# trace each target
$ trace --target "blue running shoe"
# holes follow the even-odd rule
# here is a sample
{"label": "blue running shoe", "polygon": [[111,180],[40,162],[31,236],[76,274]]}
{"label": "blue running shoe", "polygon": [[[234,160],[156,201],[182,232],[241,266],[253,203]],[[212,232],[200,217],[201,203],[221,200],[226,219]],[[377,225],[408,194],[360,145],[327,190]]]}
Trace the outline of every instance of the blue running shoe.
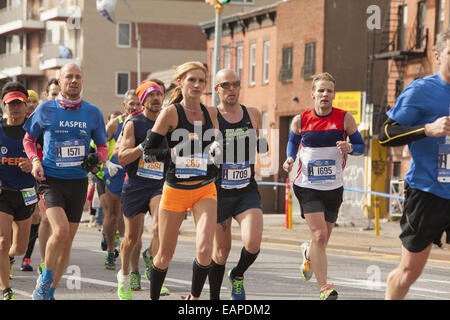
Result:
{"label": "blue running shoe", "polygon": [[105,258],[105,269],[110,270],[115,270],[116,267],[115,262],[115,253],[113,252],[107,252]]}
{"label": "blue running shoe", "polygon": [[52,281],[45,279],[41,275],[38,279],[36,287],[34,291],[33,292],[33,300],[49,300],[51,295],[51,288],[50,288]]}
{"label": "blue running shoe", "polygon": [[146,267],[145,276],[147,280],[150,280],[150,271],[153,258],[152,257],[147,255],[148,251],[146,248],[142,253],[142,257],[145,263]]}
{"label": "blue running shoe", "polygon": [[138,271],[136,272],[131,272],[130,277],[130,286],[132,291],[137,291],[141,290],[141,276],[139,272]]}
{"label": "blue running shoe", "polygon": [[231,300],[246,300],[244,286],[244,277],[232,277],[232,271],[234,268],[229,271],[228,276],[230,282],[232,286],[231,296]]}

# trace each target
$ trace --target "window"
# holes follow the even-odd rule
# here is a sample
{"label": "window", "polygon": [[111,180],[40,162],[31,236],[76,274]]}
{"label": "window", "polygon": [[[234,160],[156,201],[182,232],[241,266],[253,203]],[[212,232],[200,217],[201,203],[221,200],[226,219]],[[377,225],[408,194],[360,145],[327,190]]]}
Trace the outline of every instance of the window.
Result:
{"label": "window", "polygon": [[402,177],[401,176],[401,162],[396,162],[398,161],[394,162],[393,163],[393,172],[392,176],[396,178]]}
{"label": "window", "polygon": [[292,61],[293,47],[286,47],[282,49],[282,65],[279,76],[280,81],[288,81],[292,80],[292,76],[293,72],[292,67]]}
{"label": "window", "polygon": [[265,84],[269,82],[269,55],[270,41],[264,41],[263,48],[263,83]]}
{"label": "window", "polygon": [[254,43],[250,45],[250,54],[249,73],[249,85],[254,85],[255,83],[255,78],[256,60],[256,44]]}
{"label": "window", "polygon": [[243,49],[242,42],[238,42],[236,46],[236,72],[239,79],[241,79],[242,75],[243,63]]}
{"label": "window", "polygon": [[120,47],[131,47],[131,23],[117,23],[117,46]]}
{"label": "window", "polygon": [[304,64],[302,70],[302,74],[305,79],[308,79],[312,77],[315,73],[315,50],[316,46],[315,42],[313,43],[309,43],[305,44],[305,57]]}
{"label": "window", "polygon": [[226,68],[230,68],[230,47],[228,45],[223,47],[224,54],[223,63],[223,67]]}
{"label": "window", "polygon": [[3,37],[0,37],[0,55],[6,53],[7,39],[5,36],[1,36]]}
{"label": "window", "polygon": [[405,38],[406,28],[408,17],[408,7],[405,5],[400,5],[398,8],[398,20],[397,35],[398,33],[397,42],[397,50],[404,50],[405,46]]}
{"label": "window", "polygon": [[121,96],[125,94],[130,88],[130,73],[128,72],[117,72],[116,75],[116,95]]}
{"label": "window", "polygon": [[426,12],[426,1],[420,1],[418,4],[417,22],[416,37],[416,48],[423,48],[425,47],[426,35],[426,28],[425,24]]}
{"label": "window", "polygon": [[435,34],[435,38],[434,43],[436,43],[436,38],[438,34],[442,31],[443,31],[443,27],[445,18],[445,0],[436,0],[436,17]]}

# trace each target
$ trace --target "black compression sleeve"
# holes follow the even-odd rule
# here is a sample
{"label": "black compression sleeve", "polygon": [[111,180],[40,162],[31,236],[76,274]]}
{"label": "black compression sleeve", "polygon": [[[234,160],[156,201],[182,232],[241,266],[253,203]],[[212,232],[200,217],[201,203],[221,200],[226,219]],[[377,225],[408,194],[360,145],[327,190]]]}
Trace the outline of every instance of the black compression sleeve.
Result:
{"label": "black compression sleeve", "polygon": [[384,124],[380,134],[379,139],[381,145],[386,146],[401,146],[426,137],[425,130],[423,125],[415,126],[402,126],[393,120],[388,118]]}
{"label": "black compression sleeve", "polygon": [[147,133],[147,136],[145,140],[142,144],[144,150],[143,153],[148,159],[152,159],[152,161],[163,161],[171,159],[171,152],[170,148],[160,149],[159,146],[162,142],[165,136],[154,132],[150,129]]}

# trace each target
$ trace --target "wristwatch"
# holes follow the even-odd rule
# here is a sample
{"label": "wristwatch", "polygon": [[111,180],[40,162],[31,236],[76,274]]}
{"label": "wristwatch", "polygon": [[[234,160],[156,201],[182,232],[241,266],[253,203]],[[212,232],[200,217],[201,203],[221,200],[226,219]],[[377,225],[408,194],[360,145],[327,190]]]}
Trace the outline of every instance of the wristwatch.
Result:
{"label": "wristwatch", "polygon": [[350,149],[349,153],[348,151],[349,154],[353,152],[353,144],[349,143]]}

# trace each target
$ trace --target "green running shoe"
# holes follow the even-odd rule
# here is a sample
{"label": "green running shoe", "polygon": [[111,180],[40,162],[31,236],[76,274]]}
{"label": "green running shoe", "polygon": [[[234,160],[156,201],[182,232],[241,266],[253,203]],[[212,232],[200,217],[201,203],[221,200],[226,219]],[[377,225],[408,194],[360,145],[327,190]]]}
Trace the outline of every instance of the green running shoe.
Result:
{"label": "green running shoe", "polygon": [[12,257],[9,257],[10,263],[10,268],[9,279],[12,279],[13,277],[13,270],[15,261],[14,257],[10,258]]}
{"label": "green running shoe", "polygon": [[117,293],[120,300],[132,300],[132,293],[131,289],[129,276],[123,276],[120,271],[117,275],[118,285],[118,289]]}
{"label": "green running shoe", "polygon": [[43,262],[41,263],[40,264],[37,271],[38,271],[39,276],[40,275],[42,274],[45,267],[45,263]]}
{"label": "green running shoe", "polygon": [[301,247],[302,257],[303,259],[301,271],[302,276],[305,281],[309,281],[311,278],[313,274],[313,273],[310,260],[307,258],[306,254],[309,248],[309,242],[304,242]]}
{"label": "green running shoe", "polygon": [[151,256],[147,256],[148,249],[145,249],[142,253],[142,257],[144,261],[146,266],[145,277],[148,280],[150,280],[150,272],[152,261],[153,260]]}
{"label": "green running shoe", "polygon": [[131,290],[136,291],[142,290],[141,289],[141,276],[139,272],[138,271],[136,272],[131,272],[130,277],[130,284]]}
{"label": "green running shoe", "polygon": [[160,296],[166,296],[170,295],[170,291],[163,285],[162,285],[160,293]]}
{"label": "green running shoe", "polygon": [[4,290],[3,291],[3,300],[15,300],[15,297],[13,292],[11,288],[8,289]]}
{"label": "green running shoe", "polygon": [[113,252],[107,252],[105,258],[105,269],[110,270],[115,270],[116,267],[115,262],[115,253]]}
{"label": "green running shoe", "polygon": [[327,285],[329,284],[325,285],[321,288],[319,300],[337,300],[338,296],[338,294],[336,290],[334,289],[333,284]]}
{"label": "green running shoe", "polygon": [[228,274],[228,276],[229,280],[232,285],[231,298],[229,299],[234,300],[246,300],[245,292],[244,287],[244,278],[242,277],[232,277],[232,270],[234,269],[231,269]]}

